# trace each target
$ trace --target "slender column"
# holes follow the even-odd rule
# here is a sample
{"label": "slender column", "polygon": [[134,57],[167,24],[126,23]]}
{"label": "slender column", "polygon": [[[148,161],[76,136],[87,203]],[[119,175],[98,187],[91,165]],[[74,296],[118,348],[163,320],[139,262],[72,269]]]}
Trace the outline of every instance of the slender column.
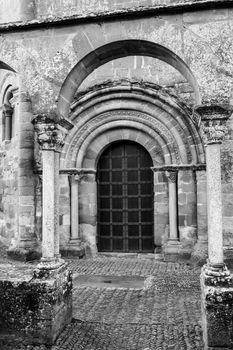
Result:
{"label": "slender column", "polygon": [[208,233],[207,224],[207,192],[206,171],[204,170],[196,170],[196,187],[197,209],[197,241],[194,247],[192,254],[192,259],[200,263],[205,263],[208,253],[208,236],[207,231]]}
{"label": "slender column", "polygon": [[212,275],[214,271],[224,269],[223,252],[222,220],[222,209],[221,176],[221,170],[220,147],[227,130],[225,124],[228,117],[229,113],[224,107],[211,105],[213,106],[200,106],[195,110],[202,116],[202,128],[206,150],[206,163],[207,185],[207,206],[208,228],[208,261],[206,273],[208,275]]}
{"label": "slender column", "polygon": [[81,243],[80,239],[79,228],[79,198],[78,200],[79,192],[79,179],[80,179],[79,175],[70,175],[69,177],[71,192],[71,232],[70,243],[74,243],[79,244]]}
{"label": "slender column", "polygon": [[54,155],[54,190],[55,198],[54,217],[54,225],[55,229],[54,229],[55,249],[55,256],[58,260],[61,257],[60,252],[60,248],[59,229],[59,197],[60,193],[59,188],[60,188],[59,179],[60,158],[60,152],[55,150]]}
{"label": "slender column", "polygon": [[177,172],[175,171],[166,171],[166,175],[168,179],[168,183],[169,201],[169,241],[178,241],[178,233],[177,212]]}
{"label": "slender column", "polygon": [[209,262],[214,265],[217,264],[223,264],[223,248],[222,225],[222,209],[221,186],[221,172],[220,149],[220,142],[216,143],[211,143],[207,144],[206,151],[207,175],[207,188],[208,210],[208,250]]}
{"label": "slender column", "polygon": [[42,186],[43,190],[43,212],[42,235],[42,261],[55,261],[55,234],[56,224],[55,211],[56,201],[55,194],[56,190],[55,185],[55,152],[50,150],[43,150],[42,153],[43,178],[43,182]]}
{"label": "slender column", "polygon": [[6,104],[4,104],[3,107],[3,112],[5,119],[5,131],[4,140],[8,141],[11,140],[12,130],[12,117],[13,109],[10,105]]}
{"label": "slender column", "polygon": [[43,195],[42,203],[43,207],[42,238],[42,259],[41,257],[42,267],[51,265],[52,266],[57,263],[61,263],[63,261],[59,261],[60,256],[59,251],[59,241],[58,220],[59,202],[58,204],[59,196],[59,153],[63,145],[63,132],[59,125],[55,124],[54,121],[45,116],[38,116],[32,121],[37,132],[37,139],[42,151],[42,163],[43,175],[42,179]]}

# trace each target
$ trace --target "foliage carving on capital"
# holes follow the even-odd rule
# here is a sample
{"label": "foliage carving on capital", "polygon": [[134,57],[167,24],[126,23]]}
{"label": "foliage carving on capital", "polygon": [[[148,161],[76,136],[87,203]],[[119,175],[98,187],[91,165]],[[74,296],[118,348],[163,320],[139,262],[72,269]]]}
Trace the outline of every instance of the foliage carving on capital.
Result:
{"label": "foliage carving on capital", "polygon": [[224,124],[220,124],[220,121],[210,121],[208,122],[204,122],[206,123],[202,126],[202,130],[204,135],[204,140],[205,144],[209,144],[222,143],[227,132],[227,128]]}
{"label": "foliage carving on capital", "polygon": [[42,150],[53,150],[59,152],[62,148],[64,144],[64,133],[62,129],[51,119],[46,116],[42,115],[38,115],[38,117],[37,115],[33,121],[34,127],[34,128],[37,134],[37,140]]}
{"label": "foliage carving on capital", "polygon": [[230,106],[212,105],[202,105],[196,107],[195,110],[201,117],[201,131],[205,145],[208,145],[218,143],[222,143],[227,132],[226,122],[232,112]]}
{"label": "foliage carving on capital", "polygon": [[169,170],[165,172],[166,175],[169,182],[174,183],[177,181],[177,171],[171,170]]}

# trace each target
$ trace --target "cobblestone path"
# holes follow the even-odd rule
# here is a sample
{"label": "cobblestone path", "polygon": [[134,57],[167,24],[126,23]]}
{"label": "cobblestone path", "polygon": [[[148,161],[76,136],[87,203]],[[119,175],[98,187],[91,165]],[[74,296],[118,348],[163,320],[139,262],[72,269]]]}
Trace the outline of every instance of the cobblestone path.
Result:
{"label": "cobblestone path", "polygon": [[[74,273],[74,320],[61,334],[52,350],[172,350],[203,350],[201,325],[199,269],[192,269],[184,264],[162,262],[148,259],[134,258],[101,258],[93,259],[77,260],[70,263]],[[112,288],[78,285],[78,275],[121,276],[147,276],[143,289],[127,288]]]}

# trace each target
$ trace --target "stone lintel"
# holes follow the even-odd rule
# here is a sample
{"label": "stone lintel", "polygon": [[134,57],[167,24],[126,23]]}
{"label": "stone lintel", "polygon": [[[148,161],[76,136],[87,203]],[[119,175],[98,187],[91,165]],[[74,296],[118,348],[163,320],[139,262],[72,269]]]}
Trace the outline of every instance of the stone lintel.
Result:
{"label": "stone lintel", "polygon": [[206,170],[206,164],[175,164],[173,165],[166,165],[155,167],[151,167],[151,168],[154,172],[165,171],[171,171],[188,170]]}

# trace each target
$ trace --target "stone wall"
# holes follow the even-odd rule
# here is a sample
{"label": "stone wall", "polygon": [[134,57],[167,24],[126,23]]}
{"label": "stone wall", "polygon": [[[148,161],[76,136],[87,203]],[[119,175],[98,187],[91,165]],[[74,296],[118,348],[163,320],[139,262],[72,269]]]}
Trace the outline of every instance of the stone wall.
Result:
{"label": "stone wall", "polygon": [[159,10],[179,8],[181,7],[187,8],[195,6],[206,6],[213,3],[224,4],[224,0],[142,0],[73,0],[35,0],[0,0],[1,13],[0,16],[0,23],[21,22],[25,23],[25,22],[33,20],[42,21],[55,21],[64,18],[83,18],[104,16],[108,16],[127,13],[125,14],[133,13],[145,10]]}
{"label": "stone wall", "polygon": [[[22,31],[12,30],[10,36],[7,32],[2,34],[0,42],[1,46],[1,59],[12,66],[16,71],[20,73],[24,84],[28,89],[33,101],[34,111],[45,112],[54,108],[59,91],[67,75],[74,65],[87,54],[96,48],[116,40],[136,39],[147,40],[163,45],[183,59],[193,72],[198,82],[204,100],[219,98],[224,101],[231,98],[232,74],[231,60],[233,49],[231,37],[233,22],[230,10],[192,12],[176,15],[166,15],[146,17],[141,16],[136,20],[127,18],[116,21],[109,21],[98,23],[86,23],[64,27],[57,27],[53,31],[46,29],[34,29],[26,34]],[[172,68],[167,69],[168,65],[149,58],[122,58],[121,60],[108,63],[106,67],[99,67],[88,82],[93,83],[93,79],[102,80],[109,79],[111,75],[123,77],[137,77],[167,86],[176,86],[179,93],[190,93],[190,84],[184,84],[185,79]]]}
{"label": "stone wall", "polygon": [[[31,31],[29,22],[27,29],[12,26],[10,33],[8,26],[3,26],[0,41],[1,52],[0,59],[10,65],[19,73],[21,86],[28,92],[32,102],[32,110],[21,110],[19,114],[21,121],[21,129],[17,145],[1,143],[1,156],[0,165],[2,186],[0,188],[0,235],[7,241],[16,233],[17,205],[23,218],[20,223],[22,233],[25,237],[25,241],[35,233],[39,238],[41,233],[41,201],[40,194],[35,191],[38,178],[33,176],[33,152],[31,123],[32,112],[50,114],[55,110],[60,90],[68,74],[79,61],[98,48],[115,41],[124,40],[144,40],[164,46],[180,57],[193,73],[199,86],[202,102],[217,100],[221,102],[232,101],[233,76],[232,71],[233,43],[232,36],[233,19],[231,8],[227,9],[180,12],[167,14],[163,12],[158,16],[148,13],[136,18],[126,16],[99,22],[94,20],[49,28],[41,26],[46,18],[55,23],[58,17],[78,15],[91,16],[93,9],[101,12],[116,11],[128,8],[133,10],[139,6],[145,7],[156,6],[177,5],[177,1],[147,1],[139,2],[135,0],[119,2],[107,0],[102,2],[96,0],[82,1],[77,8],[76,1],[39,1],[34,2],[29,0],[15,1],[0,0],[1,11],[0,23],[39,19],[42,23]],[[122,78],[151,81],[175,92],[189,104],[196,103],[192,87],[180,72],[170,65],[155,58],[135,55],[116,59],[113,54],[112,60],[92,71],[91,61],[82,69],[90,75],[81,82],[81,90],[110,79],[114,80]],[[232,198],[233,194],[232,173],[232,132],[233,128],[231,120],[229,123],[230,131],[227,139],[224,143],[222,152],[223,190],[223,218],[225,246],[232,246]],[[69,208],[68,182],[67,177],[61,177],[61,205],[60,222],[63,244],[68,240],[70,216]],[[202,215],[200,205],[198,215],[201,219],[198,226],[203,232],[206,228],[206,214]],[[183,192],[183,199],[192,196],[192,191]],[[34,227],[35,197],[37,202],[36,217],[36,227]],[[4,223],[2,214],[6,212],[10,214]],[[180,220],[182,215],[182,200],[180,196]],[[189,214],[184,220],[192,220],[193,214]],[[183,227],[195,227],[192,225],[179,223]],[[82,75],[82,70],[77,75],[77,81]],[[25,169],[19,175],[19,168]],[[207,209],[203,199],[202,207]],[[193,3],[184,0],[183,3]],[[192,186],[191,182],[186,186]]]}

